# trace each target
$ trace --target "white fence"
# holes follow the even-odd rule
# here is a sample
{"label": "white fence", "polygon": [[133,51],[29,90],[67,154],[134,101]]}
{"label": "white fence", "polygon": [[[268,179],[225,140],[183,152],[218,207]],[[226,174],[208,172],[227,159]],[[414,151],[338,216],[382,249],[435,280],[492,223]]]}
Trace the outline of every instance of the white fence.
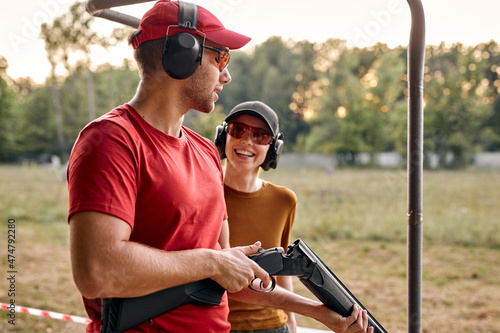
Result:
{"label": "white fence", "polygon": [[[336,156],[310,153],[303,154],[295,153],[285,153],[280,157],[279,164],[281,166],[310,166],[332,168],[338,164]],[[500,168],[500,152],[480,152],[472,155],[470,167],[481,168]],[[375,155],[375,164],[381,167],[402,167],[406,162],[406,157],[396,152],[383,152]],[[357,164],[364,165],[369,164],[371,159],[369,153],[360,153],[356,155]],[[438,168],[438,159],[436,154],[431,153],[427,155],[429,159],[429,164],[431,168]],[[452,154],[447,154],[447,161],[450,162],[453,158]]]}
{"label": "white fence", "polygon": [[484,152],[480,153],[477,153],[473,155],[473,160],[471,165],[475,167],[482,168],[500,168],[500,153],[498,152]]}

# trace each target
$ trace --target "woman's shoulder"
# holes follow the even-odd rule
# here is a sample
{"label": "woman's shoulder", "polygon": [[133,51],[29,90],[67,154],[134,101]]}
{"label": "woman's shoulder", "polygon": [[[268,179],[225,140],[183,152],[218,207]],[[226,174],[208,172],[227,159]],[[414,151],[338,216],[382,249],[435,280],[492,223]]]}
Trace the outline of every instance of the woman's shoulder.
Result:
{"label": "woman's shoulder", "polygon": [[277,195],[281,197],[283,197],[293,202],[297,202],[297,197],[294,191],[287,187],[280,185],[274,184],[270,182],[263,180],[263,187],[266,187],[271,194],[271,191],[273,195]]}

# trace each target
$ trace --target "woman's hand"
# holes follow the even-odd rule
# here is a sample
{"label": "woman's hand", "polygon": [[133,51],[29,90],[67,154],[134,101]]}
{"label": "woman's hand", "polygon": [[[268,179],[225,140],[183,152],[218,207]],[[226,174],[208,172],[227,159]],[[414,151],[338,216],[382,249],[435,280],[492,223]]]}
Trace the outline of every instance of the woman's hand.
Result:
{"label": "woman's hand", "polygon": [[338,333],[373,333],[374,329],[373,327],[368,329],[368,316],[366,310],[362,310],[356,303],[353,307],[353,311],[349,317],[342,317],[337,313],[329,309],[322,305],[322,310],[318,312],[318,316],[316,319],[324,324],[334,331]]}

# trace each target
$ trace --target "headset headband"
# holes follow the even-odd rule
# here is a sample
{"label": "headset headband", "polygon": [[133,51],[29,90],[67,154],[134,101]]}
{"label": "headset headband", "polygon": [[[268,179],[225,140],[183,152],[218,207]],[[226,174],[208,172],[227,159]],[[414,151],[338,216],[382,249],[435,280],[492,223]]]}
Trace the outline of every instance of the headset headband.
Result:
{"label": "headset headband", "polygon": [[196,4],[179,1],[179,9],[178,26],[185,29],[193,30],[197,30],[198,14],[198,9]]}

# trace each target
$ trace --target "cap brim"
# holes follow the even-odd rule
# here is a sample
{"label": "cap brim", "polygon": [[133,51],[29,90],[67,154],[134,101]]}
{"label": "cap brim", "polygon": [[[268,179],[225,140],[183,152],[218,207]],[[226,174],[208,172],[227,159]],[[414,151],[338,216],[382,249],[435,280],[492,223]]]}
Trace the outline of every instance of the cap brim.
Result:
{"label": "cap brim", "polygon": [[264,121],[271,132],[273,137],[275,137],[277,133],[273,130],[273,127],[263,114],[256,110],[246,109],[242,109],[226,117],[225,121],[229,123],[231,120],[239,116],[244,115],[250,115],[258,118]]}
{"label": "cap brim", "polygon": [[227,47],[231,50],[239,49],[247,44],[252,38],[246,36],[227,29],[222,30],[205,32],[207,39],[215,43],[221,45],[219,46]]}

